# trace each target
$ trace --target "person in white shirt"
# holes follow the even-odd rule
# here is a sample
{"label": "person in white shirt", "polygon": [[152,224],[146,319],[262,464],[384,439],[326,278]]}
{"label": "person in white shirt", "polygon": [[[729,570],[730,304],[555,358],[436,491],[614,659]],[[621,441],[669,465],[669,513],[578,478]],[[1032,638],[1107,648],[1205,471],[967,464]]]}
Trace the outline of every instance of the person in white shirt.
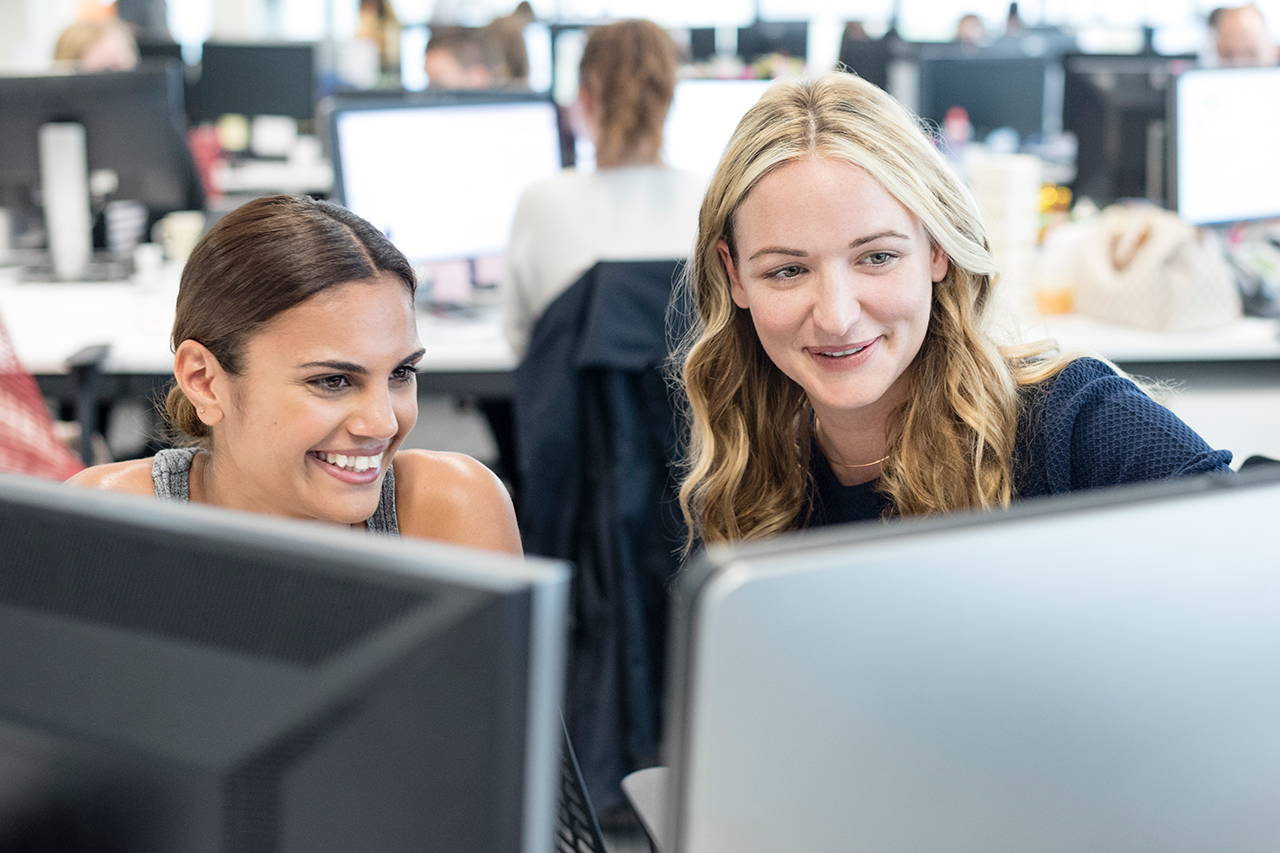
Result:
{"label": "person in white shirt", "polygon": [[706,176],[668,167],[662,163],[663,128],[677,78],[678,51],[668,33],[650,21],[628,20],[598,28],[589,38],[580,65],[580,106],[587,132],[596,149],[596,172],[585,174],[569,170],[527,189],[520,200],[506,254],[504,292],[506,334],[518,357],[523,357],[532,328],[549,304],[598,261],[687,258],[697,229],[697,219]]}

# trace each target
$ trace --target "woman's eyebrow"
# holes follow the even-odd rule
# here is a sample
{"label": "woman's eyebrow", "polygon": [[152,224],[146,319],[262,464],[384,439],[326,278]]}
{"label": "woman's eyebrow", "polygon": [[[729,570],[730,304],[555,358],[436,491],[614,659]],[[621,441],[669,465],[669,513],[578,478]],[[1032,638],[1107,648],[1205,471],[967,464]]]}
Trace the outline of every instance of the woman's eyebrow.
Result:
{"label": "woman's eyebrow", "polygon": [[316,361],[306,363],[299,365],[299,368],[311,369],[312,368],[322,368],[332,370],[336,372],[342,372],[363,375],[367,374],[367,369],[360,365],[351,362],[335,361]]}
{"label": "woman's eyebrow", "polygon": [[890,229],[857,238],[850,243],[850,248],[856,248],[867,243],[883,238],[894,238],[904,240],[911,240],[908,235]]}
{"label": "woman's eyebrow", "polygon": [[749,260],[754,260],[760,257],[768,255],[783,255],[795,257],[804,257],[808,254],[802,250],[780,247],[766,247],[759,250],[750,256]]}

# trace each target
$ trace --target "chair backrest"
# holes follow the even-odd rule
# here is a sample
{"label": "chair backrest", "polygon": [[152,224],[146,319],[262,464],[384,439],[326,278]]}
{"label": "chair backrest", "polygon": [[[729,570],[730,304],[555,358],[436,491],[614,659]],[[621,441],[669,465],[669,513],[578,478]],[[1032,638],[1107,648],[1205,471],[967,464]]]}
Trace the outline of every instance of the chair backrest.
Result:
{"label": "chair backrest", "polygon": [[34,377],[21,365],[4,324],[0,321],[0,471],[33,475],[58,480],[65,480],[84,467],[55,435],[52,419]]}
{"label": "chair backrest", "polygon": [[522,491],[520,519],[526,552],[569,559],[578,567],[572,587],[574,619],[565,714],[591,798],[603,815],[624,806],[620,784],[627,772],[657,761],[667,610],[666,583],[680,568],[676,554],[683,538],[675,500],[676,413],[663,373],[670,347],[666,330],[667,308],[680,261],[600,262],[550,305],[534,328],[527,353],[516,373],[514,405]]}

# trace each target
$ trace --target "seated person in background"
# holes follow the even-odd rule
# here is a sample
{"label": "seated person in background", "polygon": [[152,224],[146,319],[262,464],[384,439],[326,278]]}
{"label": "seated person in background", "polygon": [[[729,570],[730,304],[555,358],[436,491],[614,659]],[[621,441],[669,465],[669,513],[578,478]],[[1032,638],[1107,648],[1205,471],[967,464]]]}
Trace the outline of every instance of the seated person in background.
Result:
{"label": "seated person in background", "polygon": [[1248,67],[1275,66],[1280,59],[1280,51],[1270,34],[1261,11],[1254,4],[1239,7],[1219,9],[1214,19],[1216,61],[1218,65],[1228,67]]}
{"label": "seated person in background", "polygon": [[126,71],[134,68],[138,61],[138,48],[132,32],[128,25],[115,18],[105,18],[97,20],[83,20],[72,24],[61,33],[55,45],[54,61],[75,63],[76,71],[90,72],[103,71]]}
{"label": "seated person in background", "polygon": [[175,381],[164,407],[169,426],[190,447],[162,451],[156,457],[89,468],[69,481],[80,485],[341,525],[389,535],[406,535],[519,554],[521,549],[509,496],[495,476],[473,459],[457,454],[398,449],[417,419],[416,363],[422,355],[414,309],[415,274],[404,256],[375,228],[340,206],[300,197],[277,196],[254,200],[226,215],[200,240],[183,270],[174,323]]}
{"label": "seated person in background", "polygon": [[1227,469],[1232,455],[1212,449],[1186,425],[1102,361],[1054,353],[1049,346],[1000,347],[987,332],[997,272],[972,195],[911,115],[883,91],[854,76],[835,73],[810,80],[776,83],[744,118],[728,145],[707,192],[685,297],[697,310],[681,373],[690,403],[691,447],[680,499],[693,539],[708,543],[760,538],[789,529],[856,520],[1006,506],[1016,498]]}
{"label": "seated person in background", "polygon": [[468,90],[494,88],[502,83],[500,48],[490,31],[483,28],[434,26],[424,54],[424,68],[428,77],[428,87],[436,89]]}
{"label": "seated person in background", "polygon": [[703,176],[667,167],[662,163],[663,127],[673,95],[678,66],[677,48],[665,30],[650,21],[630,20],[598,28],[589,36],[580,65],[579,104],[587,134],[596,147],[596,172],[567,171],[527,189],[519,202],[507,251],[504,289],[506,333],[518,357],[523,355],[532,328],[547,306],[599,260],[679,259],[687,256],[697,225],[697,209],[705,183]]}
{"label": "seated person in background", "polygon": [[523,87],[528,86],[529,68],[529,59],[524,37],[524,30],[527,25],[534,22],[535,18],[531,7],[527,0],[523,0],[511,14],[496,18],[487,26],[501,54],[504,74],[508,86]]}

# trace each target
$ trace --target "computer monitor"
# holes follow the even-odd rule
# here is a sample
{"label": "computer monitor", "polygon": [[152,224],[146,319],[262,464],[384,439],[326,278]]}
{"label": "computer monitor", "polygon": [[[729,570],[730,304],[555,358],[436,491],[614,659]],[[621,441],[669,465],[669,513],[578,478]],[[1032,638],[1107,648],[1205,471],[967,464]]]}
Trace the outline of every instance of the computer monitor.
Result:
{"label": "computer monitor", "polygon": [[1173,148],[1171,178],[1176,211],[1183,220],[1195,224],[1216,224],[1280,217],[1280,163],[1275,156],[1274,145],[1280,122],[1274,106],[1280,96],[1280,68],[1191,69],[1178,76],[1172,95]]}
{"label": "computer monitor", "polygon": [[1176,74],[1191,63],[1194,57],[1147,54],[1126,55],[1074,54],[1064,57],[1063,128],[1077,137],[1076,175],[1071,184],[1075,197],[1088,197],[1101,207],[1123,198],[1144,198],[1163,205],[1167,198],[1165,157],[1167,146],[1166,105]]}
{"label": "computer monitor", "polygon": [[330,117],[336,200],[377,226],[414,262],[478,259],[503,255],[520,195],[528,185],[557,173],[564,163],[557,107],[545,96],[497,92],[427,93],[398,93],[384,99],[337,96]]}
{"label": "computer monitor", "polygon": [[79,851],[330,851],[418,849],[551,852],[555,824],[567,568],[556,564],[184,504],[166,503],[0,475],[0,797],[0,849]]}
{"label": "computer monitor", "polygon": [[725,147],[742,117],[759,99],[772,83],[767,80],[684,79],[677,83],[664,128],[664,159],[671,166],[700,173],[709,177],[718,163]]}
{"label": "computer monitor", "polygon": [[146,63],[134,71],[60,75],[0,77],[0,206],[11,212],[16,244],[25,249],[43,245],[38,134],[41,125],[57,121],[77,122],[85,128],[89,172],[106,169],[115,174],[117,186],[107,198],[143,202],[153,221],[167,212],[203,207],[203,193],[185,137],[186,129],[181,65],[175,61]]}
{"label": "computer monitor", "polygon": [[206,121],[215,121],[224,114],[284,116],[307,121],[315,117],[317,75],[314,45],[309,43],[245,43],[208,41],[203,44],[199,87],[202,113]]}
{"label": "computer monitor", "polygon": [[800,850],[962,851],[997,852],[1273,850],[1280,846],[1280,731],[1280,581],[1273,530],[1280,510],[1280,477],[1273,468],[1256,474],[1164,482],[1024,501],[1010,511],[857,525],[785,536],[761,545],[712,549],[679,588],[672,637],[667,740],[674,779],[668,790],[675,831],[663,853]]}
{"label": "computer monitor", "polygon": [[1053,134],[1061,127],[1062,105],[1062,72],[1059,58],[1051,54],[1032,56],[993,50],[966,56],[956,48],[944,47],[922,53],[919,62],[919,115],[941,127],[949,109],[958,106],[966,109],[975,139],[982,140],[994,129],[1013,128],[1021,140]]}
{"label": "computer monitor", "polygon": [[807,58],[808,46],[808,21],[770,21],[757,21],[749,26],[739,28],[737,38],[737,51],[742,60],[749,63],[772,54],[783,54],[795,59],[803,61]]}

